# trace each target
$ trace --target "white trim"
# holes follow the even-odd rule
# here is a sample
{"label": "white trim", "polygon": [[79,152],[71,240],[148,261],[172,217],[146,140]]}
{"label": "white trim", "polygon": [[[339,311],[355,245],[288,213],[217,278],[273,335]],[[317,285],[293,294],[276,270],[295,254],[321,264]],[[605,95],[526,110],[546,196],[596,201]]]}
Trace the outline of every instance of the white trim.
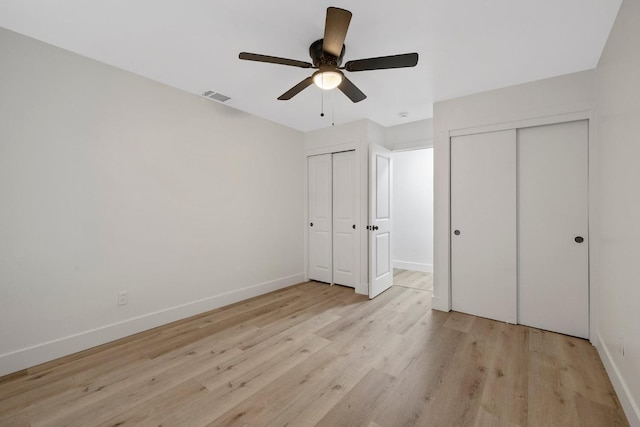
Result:
{"label": "white trim", "polygon": [[316,148],[306,149],[305,152],[306,157],[315,156],[313,155],[330,154],[345,151],[357,150],[359,145],[357,141],[352,142],[344,143],[327,146],[324,146]]}
{"label": "white trim", "polygon": [[575,112],[538,117],[533,118],[493,124],[460,129],[450,130],[448,135],[451,137],[468,135],[506,130],[516,129],[560,123],[591,119],[591,114],[590,110],[584,110]]}
{"label": "white trim", "polygon": [[418,263],[398,260],[392,260],[392,268],[397,269],[409,270],[414,271],[425,272],[429,273],[433,272],[433,265],[431,264]]}
{"label": "white trim", "polygon": [[598,204],[598,178],[599,174],[598,170],[597,121],[597,115],[594,108],[590,113],[588,125],[588,233],[589,237],[588,254],[588,265],[589,277],[588,281],[589,303],[589,339],[594,346],[599,345],[598,334],[594,333],[597,329],[598,319],[598,308],[596,295],[599,295],[598,266],[597,259],[598,259],[600,240],[599,231],[597,225],[599,222],[597,216],[599,211]]}
{"label": "white trim", "polygon": [[357,182],[356,201],[359,211],[359,221],[357,225],[359,232],[359,241],[360,249],[357,261],[359,268],[355,293],[368,296],[369,292],[368,263],[368,252],[369,232],[365,230],[368,223],[368,193],[369,181],[368,177],[369,153],[369,142],[364,140],[359,143],[359,148],[356,149],[356,166]]}
{"label": "white trim", "polygon": [[433,138],[423,139],[414,141],[395,144],[389,144],[388,148],[394,152],[399,151],[408,151],[424,149],[433,148]]}
{"label": "white trim", "polygon": [[5,375],[65,356],[122,338],[163,325],[270,292],[304,282],[305,273],[300,273],[290,276],[281,278],[255,285],[158,311],[65,337],[12,352],[0,355],[0,376]]}
{"label": "white trim", "polygon": [[596,348],[610,379],[622,406],[629,423],[633,427],[640,427],[640,410],[637,402],[635,402],[631,393],[623,377],[620,373],[604,341],[598,332],[597,334],[600,345],[596,347]]}
{"label": "white trim", "polygon": [[304,195],[303,199],[304,207],[304,221],[303,225],[304,251],[304,277],[305,281],[309,281],[309,229],[308,224],[310,223],[309,218],[309,180],[308,176],[309,172],[309,155],[305,155],[304,162]]}

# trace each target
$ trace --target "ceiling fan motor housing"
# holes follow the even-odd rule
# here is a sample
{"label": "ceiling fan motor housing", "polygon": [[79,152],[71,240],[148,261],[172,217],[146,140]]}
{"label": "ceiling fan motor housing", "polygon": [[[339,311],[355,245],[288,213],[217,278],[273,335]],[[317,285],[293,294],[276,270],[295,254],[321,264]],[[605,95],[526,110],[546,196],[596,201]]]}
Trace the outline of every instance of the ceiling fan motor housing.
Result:
{"label": "ceiling fan motor housing", "polygon": [[333,67],[337,68],[341,65],[345,52],[345,45],[343,44],[340,56],[337,57],[323,50],[323,39],[319,39],[312,43],[309,49],[309,53],[313,63],[314,67],[318,68],[323,67]]}

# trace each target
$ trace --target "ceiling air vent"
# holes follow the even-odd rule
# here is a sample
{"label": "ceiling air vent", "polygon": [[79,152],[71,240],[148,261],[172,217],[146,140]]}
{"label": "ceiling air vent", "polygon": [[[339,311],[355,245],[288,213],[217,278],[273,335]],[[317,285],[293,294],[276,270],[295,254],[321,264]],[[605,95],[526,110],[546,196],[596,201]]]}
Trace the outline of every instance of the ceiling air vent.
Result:
{"label": "ceiling air vent", "polygon": [[207,92],[202,93],[202,96],[221,102],[224,102],[230,99],[230,97],[215,92],[210,90],[206,91]]}

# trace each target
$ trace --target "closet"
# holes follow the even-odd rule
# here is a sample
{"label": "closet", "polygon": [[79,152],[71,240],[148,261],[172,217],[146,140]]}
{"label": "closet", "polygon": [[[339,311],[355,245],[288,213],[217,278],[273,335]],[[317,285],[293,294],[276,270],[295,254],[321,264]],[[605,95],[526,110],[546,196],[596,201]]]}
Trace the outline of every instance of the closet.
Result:
{"label": "closet", "polygon": [[356,161],[355,150],[336,153],[308,156],[308,211],[309,215],[308,234],[308,273],[309,279],[334,284],[338,284],[355,288],[358,250],[356,187]]}
{"label": "closet", "polygon": [[589,337],[588,218],[588,120],[451,137],[451,288],[452,308],[457,311],[508,322],[521,324],[585,338]]}

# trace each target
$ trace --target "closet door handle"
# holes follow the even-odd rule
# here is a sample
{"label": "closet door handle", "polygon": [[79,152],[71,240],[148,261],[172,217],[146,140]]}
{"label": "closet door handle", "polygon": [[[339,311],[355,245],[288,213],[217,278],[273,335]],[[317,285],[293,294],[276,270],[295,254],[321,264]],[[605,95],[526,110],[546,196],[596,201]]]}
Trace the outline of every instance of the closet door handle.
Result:
{"label": "closet door handle", "polygon": [[355,231],[356,228],[356,225],[354,225],[356,224],[352,225],[352,227]]}
{"label": "closet door handle", "polygon": [[582,243],[584,240],[584,238],[580,236],[576,236],[578,237],[575,237],[574,241],[577,243]]}
{"label": "closet door handle", "polygon": [[455,230],[454,233],[456,235],[460,235],[460,230]]}
{"label": "closet door handle", "polygon": [[374,225],[373,227],[372,225],[372,230],[377,230],[380,228],[376,225]]}
{"label": "closet door handle", "polygon": [[310,227],[313,227],[313,222],[311,222],[310,225]]}

